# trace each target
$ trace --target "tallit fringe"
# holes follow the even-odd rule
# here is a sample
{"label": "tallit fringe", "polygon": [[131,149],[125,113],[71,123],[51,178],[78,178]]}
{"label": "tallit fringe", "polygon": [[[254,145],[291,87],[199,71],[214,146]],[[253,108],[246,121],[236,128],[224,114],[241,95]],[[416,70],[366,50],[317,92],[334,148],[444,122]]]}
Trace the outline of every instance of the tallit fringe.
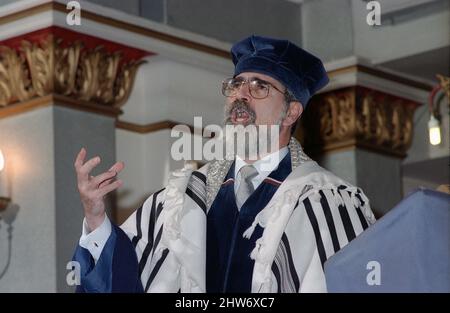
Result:
{"label": "tallit fringe", "polygon": [[185,167],[172,173],[165,191],[165,196],[164,209],[166,218],[164,224],[161,242],[168,246],[170,242],[180,238],[180,219],[184,201],[184,197],[188,182],[193,170],[192,165],[186,163]]}
{"label": "tallit fringe", "polygon": [[296,198],[295,193],[295,187],[284,192],[282,196],[279,197],[273,204],[259,212],[256,216],[251,226],[244,232],[243,237],[247,239],[250,239],[258,223],[261,227],[265,228],[268,223],[275,223],[281,214],[281,210],[286,206],[290,206],[295,199]]}

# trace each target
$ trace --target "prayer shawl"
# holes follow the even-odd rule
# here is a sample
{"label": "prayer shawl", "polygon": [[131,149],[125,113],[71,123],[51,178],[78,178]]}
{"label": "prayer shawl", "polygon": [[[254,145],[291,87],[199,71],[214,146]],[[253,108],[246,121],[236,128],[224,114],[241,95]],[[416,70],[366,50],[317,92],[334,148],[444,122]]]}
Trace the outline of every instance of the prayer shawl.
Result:
{"label": "prayer shawl", "polygon": [[[263,234],[257,241],[250,257],[255,260],[252,279],[252,292],[327,292],[323,267],[326,260],[376,221],[370,208],[368,199],[360,189],[349,184],[323,168],[304,154],[298,142],[292,138],[289,146],[293,171],[280,186],[268,204],[256,217],[252,225],[243,235],[249,239],[258,223],[264,229]],[[140,279],[145,292],[205,292],[206,256],[206,215],[233,161],[212,161],[196,172],[187,167],[173,173],[170,178],[167,187],[151,195],[139,209],[135,211],[121,227],[131,240],[136,252]]]}

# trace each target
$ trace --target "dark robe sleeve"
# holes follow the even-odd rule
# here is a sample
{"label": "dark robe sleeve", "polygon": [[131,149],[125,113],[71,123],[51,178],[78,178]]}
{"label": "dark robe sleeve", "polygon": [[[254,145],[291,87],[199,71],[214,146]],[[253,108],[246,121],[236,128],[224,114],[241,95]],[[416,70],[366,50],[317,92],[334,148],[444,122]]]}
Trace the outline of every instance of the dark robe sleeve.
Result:
{"label": "dark robe sleeve", "polygon": [[104,247],[97,263],[95,264],[94,260],[88,250],[78,245],[73,260],[80,263],[81,274],[80,285],[76,287],[76,292],[83,293],[109,293],[113,292],[130,293],[136,293],[143,292],[143,288],[139,277],[137,257],[133,246],[127,235],[117,226],[112,224],[111,234]]}

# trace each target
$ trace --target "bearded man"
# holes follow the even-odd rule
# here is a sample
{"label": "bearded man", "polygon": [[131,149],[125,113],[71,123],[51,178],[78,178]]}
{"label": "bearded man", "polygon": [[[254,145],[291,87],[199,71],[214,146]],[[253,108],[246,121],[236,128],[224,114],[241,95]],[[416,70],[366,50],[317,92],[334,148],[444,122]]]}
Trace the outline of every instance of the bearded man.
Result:
{"label": "bearded man", "polygon": [[321,60],[289,41],[257,36],[252,36],[233,45],[231,52],[235,70],[232,78],[224,80],[221,91],[225,97],[226,124],[237,126],[276,126],[278,131],[274,148],[265,153],[254,152],[253,145],[247,145],[244,154],[237,153],[232,159],[213,160],[198,170],[187,167],[173,173],[166,187],[150,196],[121,226],[114,225],[105,214],[104,196],[119,187],[123,182],[114,178],[125,166],[120,162],[114,164],[109,171],[93,177],[88,174],[100,161],[98,157],[85,162],[86,151],[82,148],[75,161],[79,190],[84,210],[83,232],[74,257],[81,265],[81,285],[77,287],[80,292],[327,292],[323,267],[326,260],[362,232],[375,221],[367,198],[361,190],[322,168],[302,151],[300,144],[292,137],[293,130],[311,96],[328,83],[328,78]]}

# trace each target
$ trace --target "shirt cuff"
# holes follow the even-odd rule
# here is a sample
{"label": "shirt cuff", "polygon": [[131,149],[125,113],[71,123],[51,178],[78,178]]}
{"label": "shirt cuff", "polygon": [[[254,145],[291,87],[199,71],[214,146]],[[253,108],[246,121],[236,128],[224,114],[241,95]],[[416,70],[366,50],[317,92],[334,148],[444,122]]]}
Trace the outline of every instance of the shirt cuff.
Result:
{"label": "shirt cuff", "polygon": [[84,248],[88,250],[96,263],[97,262],[106,243],[111,233],[111,223],[109,219],[105,213],[105,218],[101,225],[93,231],[89,232],[88,226],[85,217],[83,220],[82,235],[79,241],[79,245]]}

